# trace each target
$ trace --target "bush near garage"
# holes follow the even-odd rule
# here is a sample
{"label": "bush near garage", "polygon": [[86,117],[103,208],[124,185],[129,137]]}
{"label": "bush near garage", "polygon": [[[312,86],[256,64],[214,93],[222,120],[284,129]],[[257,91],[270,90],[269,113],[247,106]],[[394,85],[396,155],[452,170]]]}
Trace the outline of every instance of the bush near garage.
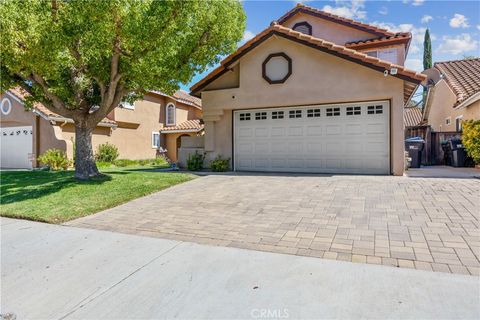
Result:
{"label": "bush near garage", "polygon": [[109,144],[108,142],[104,144],[101,144],[98,146],[96,156],[95,154],[96,161],[101,162],[113,163],[118,157],[119,155],[118,149],[115,145]]}
{"label": "bush near garage", "polygon": [[187,160],[187,169],[191,171],[198,171],[202,169],[205,156],[205,154],[201,154],[197,152],[196,150],[194,154],[190,154]]}
{"label": "bush near garage", "polygon": [[48,149],[42,154],[38,157],[38,162],[39,160],[41,164],[48,166],[50,170],[56,171],[61,170],[65,170],[70,166],[70,162],[67,157],[65,152],[61,150],[57,149]]}
{"label": "bush near garage", "polygon": [[468,120],[463,122],[462,123],[462,143],[465,147],[467,153],[473,160],[476,164],[480,164],[480,120]]}
{"label": "bush near garage", "polygon": [[217,156],[215,159],[210,162],[210,164],[212,171],[217,172],[223,172],[228,171],[229,167],[230,158],[224,159],[220,156]]}

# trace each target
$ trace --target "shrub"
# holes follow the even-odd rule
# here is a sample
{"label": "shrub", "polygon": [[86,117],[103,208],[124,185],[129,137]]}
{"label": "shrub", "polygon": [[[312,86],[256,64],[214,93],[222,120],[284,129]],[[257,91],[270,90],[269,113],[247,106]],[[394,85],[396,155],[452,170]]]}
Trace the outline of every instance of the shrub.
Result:
{"label": "shrub", "polygon": [[210,164],[212,171],[217,172],[224,172],[228,170],[229,168],[229,166],[230,158],[224,159],[220,156],[217,156],[215,159],[210,162]]}
{"label": "shrub", "polygon": [[462,139],[462,143],[465,147],[467,153],[473,160],[476,164],[480,164],[480,120],[470,120],[462,122],[462,132],[463,130]]}
{"label": "shrub", "polygon": [[65,170],[69,167],[70,163],[64,151],[57,149],[48,149],[42,154],[38,157],[38,161],[47,166],[52,170],[56,171],[59,170]]}
{"label": "shrub", "polygon": [[202,169],[203,167],[203,163],[205,156],[204,154],[197,153],[199,152],[197,151],[196,150],[194,154],[190,154],[187,160],[187,166],[188,170],[193,171],[198,171]]}
{"label": "shrub", "polygon": [[119,156],[118,149],[117,147],[107,142],[107,143],[99,145],[97,151],[95,158],[96,156],[96,161],[103,162],[113,163],[118,157]]}

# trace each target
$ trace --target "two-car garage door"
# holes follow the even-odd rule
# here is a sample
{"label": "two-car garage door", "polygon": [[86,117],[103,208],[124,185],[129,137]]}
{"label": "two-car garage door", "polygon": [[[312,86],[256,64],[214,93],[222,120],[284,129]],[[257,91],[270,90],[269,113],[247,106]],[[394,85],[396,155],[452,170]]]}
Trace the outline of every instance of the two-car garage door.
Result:
{"label": "two-car garage door", "polygon": [[388,100],[362,103],[327,105],[314,105],[298,107],[288,107],[234,111],[234,169],[240,171],[306,172],[333,173],[390,174],[390,143],[389,114],[390,110]]}

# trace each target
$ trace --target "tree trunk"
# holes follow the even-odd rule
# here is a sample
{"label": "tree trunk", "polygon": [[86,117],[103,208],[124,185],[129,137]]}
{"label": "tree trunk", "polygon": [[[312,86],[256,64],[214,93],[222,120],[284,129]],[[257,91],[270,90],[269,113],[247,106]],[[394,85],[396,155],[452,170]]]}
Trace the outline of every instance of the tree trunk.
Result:
{"label": "tree trunk", "polygon": [[96,165],[93,151],[92,146],[92,134],[93,128],[89,128],[87,126],[76,124],[75,127],[75,178],[82,180],[87,180],[93,177],[99,176],[101,175],[98,170]]}

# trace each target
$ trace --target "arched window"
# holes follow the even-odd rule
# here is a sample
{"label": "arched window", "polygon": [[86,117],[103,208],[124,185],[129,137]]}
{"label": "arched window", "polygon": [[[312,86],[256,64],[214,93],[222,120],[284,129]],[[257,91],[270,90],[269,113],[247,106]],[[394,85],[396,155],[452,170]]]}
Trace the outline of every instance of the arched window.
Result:
{"label": "arched window", "polygon": [[166,125],[175,125],[175,105],[171,103],[168,103],[166,107]]}

